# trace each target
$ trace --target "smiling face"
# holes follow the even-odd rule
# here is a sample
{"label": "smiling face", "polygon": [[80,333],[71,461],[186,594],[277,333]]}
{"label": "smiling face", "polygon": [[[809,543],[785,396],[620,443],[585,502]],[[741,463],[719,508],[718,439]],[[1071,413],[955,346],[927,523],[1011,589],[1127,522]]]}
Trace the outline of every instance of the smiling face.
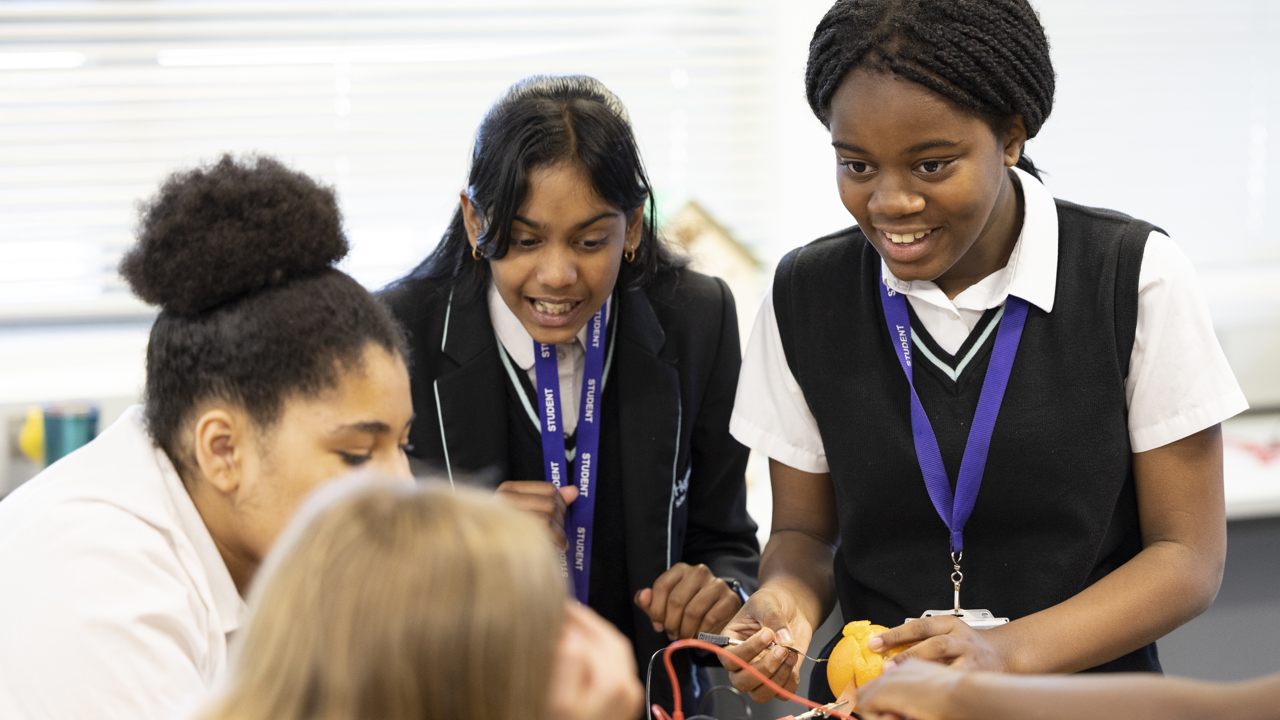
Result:
{"label": "smiling face", "polygon": [[988,123],[924,87],[887,73],[856,69],[846,77],[832,99],[829,125],[838,163],[838,185],[842,201],[896,277],[903,280],[931,280],[950,297],[1006,265],[1022,224],[1019,200],[1008,171],[1017,161],[1027,134],[1020,117],[1012,119],[1007,130],[998,136]]}
{"label": "smiling face", "polygon": [[[641,239],[643,206],[628,213],[602,199],[579,164],[562,163],[534,169],[528,173],[528,190],[511,228],[511,241],[505,257],[489,260],[493,280],[502,298],[534,340],[548,345],[571,341],[612,294],[625,250],[634,251]],[[483,231],[483,222],[464,192],[462,198],[465,224],[473,248]]]}

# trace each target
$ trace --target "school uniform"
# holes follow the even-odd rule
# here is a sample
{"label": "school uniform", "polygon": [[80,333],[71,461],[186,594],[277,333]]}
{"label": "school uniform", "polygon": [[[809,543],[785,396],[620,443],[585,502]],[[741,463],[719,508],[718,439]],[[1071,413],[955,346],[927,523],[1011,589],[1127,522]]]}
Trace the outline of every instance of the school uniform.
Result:
{"label": "school uniform", "polygon": [[[962,605],[1015,619],[1065,601],[1132,558],[1142,549],[1131,454],[1163,446],[1227,419],[1248,407],[1218,344],[1190,263],[1158,228],[1118,213],[1056,201],[1037,179],[1014,169],[1026,203],[1022,231],[1007,265],[950,300],[933,282],[896,279],[859,228],[845,230],[794,251],[782,261],[749,341],[730,431],[750,447],[799,470],[831,474],[840,522],[840,546],[834,563],[837,591],[844,616],[893,627],[928,610],[952,607],[950,533],[931,502],[912,440],[910,389],[882,310],[881,286],[907,297],[915,388],[935,433],[952,491],[1009,295],[1027,301],[1026,320],[993,434],[980,492],[964,532]],[[1159,671],[1155,643],[1097,669]]]}
{"label": "school uniform", "polygon": [[[734,580],[748,593],[754,589],[759,556],[755,524],[746,511],[744,473],[748,451],[727,432],[740,361],[733,296],[722,281],[683,269],[659,276],[645,289],[618,287],[611,300],[606,335],[598,469],[588,603],[632,640],[641,674],[653,653],[667,644],[665,634],[654,632],[647,617],[631,600],[675,563],[706,564],[716,576]],[[411,454],[452,479],[493,489],[506,480],[544,480],[540,414],[535,392],[533,341],[493,288],[469,296],[440,287],[435,280],[408,278],[382,294],[410,337],[412,401],[418,418],[410,432]],[[584,331],[577,340],[556,346],[567,462],[574,458],[579,391],[583,379]],[[668,685],[657,676],[655,698]]]}
{"label": "school uniform", "polygon": [[131,408],[91,443],[62,459],[0,502],[0,699],[0,717],[31,720],[108,719],[166,720],[190,716],[226,671],[228,638],[242,625],[246,608],[210,535],[171,462],[145,429],[141,406]]}

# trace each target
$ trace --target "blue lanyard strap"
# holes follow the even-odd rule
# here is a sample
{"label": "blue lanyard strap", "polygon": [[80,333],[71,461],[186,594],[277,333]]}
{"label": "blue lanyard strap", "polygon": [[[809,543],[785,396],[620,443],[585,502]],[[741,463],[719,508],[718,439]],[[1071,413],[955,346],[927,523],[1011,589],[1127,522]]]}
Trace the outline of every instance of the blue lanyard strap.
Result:
{"label": "blue lanyard strap", "polygon": [[912,434],[917,457],[931,501],[950,532],[952,554],[963,552],[963,529],[974,508],[986,465],[996,419],[1002,403],[1028,312],[1027,301],[1012,295],[1008,296],[966,445],[953,495],[936,436],[914,386],[912,368],[913,351],[907,302],[904,296],[888,288],[881,276],[880,286],[882,305],[890,337],[910,388]]}
{"label": "blue lanyard strap", "polygon": [[609,304],[607,303],[589,320],[583,382],[577,428],[576,454],[572,475],[566,474],[566,449],[560,409],[560,389],[558,363],[554,346],[534,342],[535,364],[541,414],[541,433],[545,478],[557,488],[570,484],[578,486],[580,496],[566,509],[565,528],[570,550],[566,570],[572,582],[576,598],[585,605],[588,599],[595,497],[594,489],[598,471],[598,456],[600,425],[600,396],[603,386],[606,320]]}

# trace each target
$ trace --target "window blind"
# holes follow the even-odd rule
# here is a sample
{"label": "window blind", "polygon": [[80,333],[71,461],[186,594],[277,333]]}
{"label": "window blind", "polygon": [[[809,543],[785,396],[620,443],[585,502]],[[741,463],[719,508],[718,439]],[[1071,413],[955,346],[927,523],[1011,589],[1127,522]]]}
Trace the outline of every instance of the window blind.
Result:
{"label": "window blind", "polygon": [[413,267],[438,242],[463,186],[473,131],[490,103],[512,82],[534,73],[587,73],[604,81],[627,105],[657,193],[661,214],[694,197],[742,241],[761,242],[768,206],[772,117],[773,3],[766,0],[700,0],[669,2],[637,0],[534,2],[479,0],[435,2],[191,2],[159,0],[79,3],[18,2],[0,6],[0,321],[144,314],[115,272],[120,255],[131,243],[138,201],[153,194],[168,173],[226,153],[269,153],[337,188],[353,250],[343,268],[374,289]]}

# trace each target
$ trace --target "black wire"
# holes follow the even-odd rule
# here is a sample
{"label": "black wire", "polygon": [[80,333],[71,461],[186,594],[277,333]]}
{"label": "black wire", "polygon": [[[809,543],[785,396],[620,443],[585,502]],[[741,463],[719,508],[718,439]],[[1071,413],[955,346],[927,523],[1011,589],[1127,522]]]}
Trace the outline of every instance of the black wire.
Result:
{"label": "black wire", "polygon": [[[729,685],[717,685],[709,689],[700,702],[698,709],[699,714],[704,714],[713,695],[717,692],[728,692],[737,697],[742,706],[744,716],[744,720],[752,720],[752,711],[750,706],[745,699],[746,696],[734,687]],[[692,720],[692,718],[686,718],[686,720]]]}
{"label": "black wire", "polygon": [[[658,656],[667,649],[664,647],[655,652],[649,661],[646,675],[645,692],[645,703],[646,715],[648,720],[653,720],[652,711],[651,684],[653,666]],[[674,692],[680,692],[677,687]]]}

